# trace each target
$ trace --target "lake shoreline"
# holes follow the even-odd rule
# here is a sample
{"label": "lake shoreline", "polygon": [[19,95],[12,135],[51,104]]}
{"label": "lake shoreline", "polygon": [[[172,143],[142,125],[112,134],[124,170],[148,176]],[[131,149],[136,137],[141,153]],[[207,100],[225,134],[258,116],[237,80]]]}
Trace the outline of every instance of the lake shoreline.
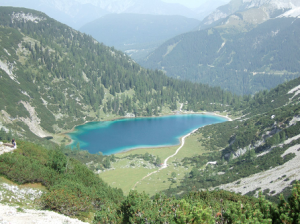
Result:
{"label": "lake shoreline", "polygon": [[[170,145],[154,147],[144,147],[134,148],[127,150],[121,151],[123,152],[114,153],[114,155],[121,155],[126,153],[135,151],[143,149],[154,149],[152,148],[159,149],[163,149],[165,148],[178,146],[182,144],[182,140],[187,136],[191,136],[190,135],[195,133],[198,129],[208,126],[209,125],[205,125],[201,127],[200,127],[195,130],[192,131],[185,135],[180,137],[179,140],[179,144],[174,145]],[[230,117],[222,115],[217,114],[212,112],[194,112],[192,113],[179,113],[182,114],[196,114],[211,115],[221,117],[227,119],[227,121],[234,121]],[[169,115],[164,115],[167,116],[171,116]]]}
{"label": "lake shoreline", "polygon": [[[232,119],[230,117],[222,115],[217,113],[211,112],[186,112],[180,111],[179,113],[175,113],[165,114],[157,116],[152,116],[132,117],[119,117],[108,120],[100,121],[87,121],[82,124],[74,126],[72,129],[67,131],[60,134],[61,135],[71,140],[66,146],[72,145],[74,142],[74,140],[67,134],[75,131],[76,127],[84,125],[89,123],[96,122],[114,121],[126,119],[146,118],[154,118],[165,117],[175,115],[190,115],[194,114],[205,115],[210,115],[218,117],[224,118],[228,121],[232,121]],[[143,149],[149,149],[154,148],[156,149],[169,147],[173,147],[181,144],[182,138],[185,136],[181,136],[179,139],[179,144],[173,145],[163,145],[155,147],[155,146],[132,148],[123,150],[123,151],[115,153],[110,154],[112,155],[113,154],[117,155],[118,154],[122,154],[127,153],[131,151]],[[203,128],[201,127],[200,127],[196,129],[198,130],[199,128]],[[191,131],[189,134],[192,133]],[[207,125],[203,126],[204,127]]]}

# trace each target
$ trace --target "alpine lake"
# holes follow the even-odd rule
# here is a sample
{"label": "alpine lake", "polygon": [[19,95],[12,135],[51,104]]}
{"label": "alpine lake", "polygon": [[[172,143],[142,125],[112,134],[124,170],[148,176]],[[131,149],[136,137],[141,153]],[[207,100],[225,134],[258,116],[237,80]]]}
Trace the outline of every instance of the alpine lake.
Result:
{"label": "alpine lake", "polygon": [[73,141],[70,147],[76,147],[79,142],[81,150],[86,150],[92,154],[95,154],[100,152],[104,155],[110,155],[138,148],[161,147],[176,145],[180,144],[180,138],[194,130],[203,126],[227,121],[227,119],[223,117],[213,115],[201,114],[184,114],[180,115],[174,115],[158,117],[134,118],[118,119],[120,120],[97,122],[92,122],[76,127],[74,131],[68,134]]}

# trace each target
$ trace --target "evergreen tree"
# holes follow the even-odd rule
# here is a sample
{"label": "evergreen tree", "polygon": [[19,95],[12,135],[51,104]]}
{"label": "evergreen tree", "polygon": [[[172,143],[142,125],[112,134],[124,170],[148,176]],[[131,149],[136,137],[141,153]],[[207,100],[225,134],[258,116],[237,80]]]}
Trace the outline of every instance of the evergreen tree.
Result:
{"label": "evergreen tree", "polygon": [[162,162],[161,161],[160,157],[157,156],[155,163],[157,166],[160,166]]}
{"label": "evergreen tree", "polygon": [[108,169],[109,168],[111,167],[110,160],[111,159],[107,156],[104,161],[103,166]]}

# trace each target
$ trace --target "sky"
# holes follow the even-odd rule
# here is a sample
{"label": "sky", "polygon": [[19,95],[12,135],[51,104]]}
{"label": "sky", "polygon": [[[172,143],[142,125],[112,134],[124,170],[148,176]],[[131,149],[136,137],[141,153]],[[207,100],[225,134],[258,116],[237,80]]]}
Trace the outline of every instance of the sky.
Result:
{"label": "sky", "polygon": [[190,8],[194,8],[198,7],[203,4],[203,3],[207,1],[208,0],[162,0],[162,1],[170,3],[178,3]]}

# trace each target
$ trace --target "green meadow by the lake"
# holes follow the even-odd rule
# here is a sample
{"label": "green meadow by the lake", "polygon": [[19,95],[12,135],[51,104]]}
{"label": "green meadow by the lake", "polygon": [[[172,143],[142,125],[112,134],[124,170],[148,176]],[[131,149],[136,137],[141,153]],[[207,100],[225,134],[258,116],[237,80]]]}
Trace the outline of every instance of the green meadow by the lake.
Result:
{"label": "green meadow by the lake", "polygon": [[[223,122],[229,119],[219,116],[215,116],[211,114],[181,114],[170,116],[126,119],[102,122],[93,122],[77,127],[75,132],[69,134],[73,140],[73,146],[80,142],[80,147],[92,153],[97,153],[101,152],[106,155],[115,154],[116,160],[111,162],[111,167],[102,171],[99,175],[102,179],[113,187],[121,188],[127,195],[131,189],[135,189],[140,192],[144,191],[152,195],[162,190],[168,189],[170,185],[173,187],[180,183],[180,180],[193,168],[188,165],[183,165],[181,161],[186,157],[190,157],[203,154],[204,149],[198,139],[200,136],[194,133],[186,138],[182,148],[175,154],[176,150],[181,146],[183,136],[189,135],[192,131],[207,125]],[[175,155],[167,161],[167,168],[160,170],[166,158]],[[146,177],[149,173],[160,171]]]}
{"label": "green meadow by the lake", "polygon": [[[121,188],[125,194],[128,194],[130,190],[134,189],[140,192],[144,191],[152,196],[160,191],[168,189],[171,185],[173,187],[177,186],[186,174],[191,171],[192,167],[188,165],[184,166],[181,162],[183,158],[196,155],[200,155],[206,151],[204,147],[202,146],[200,141],[202,137],[201,133],[195,133],[186,138],[184,145],[178,153],[168,161],[168,167],[160,171],[141,181],[140,180],[149,173],[157,170],[160,168],[148,163],[145,167],[141,165],[142,161],[144,165],[146,161],[139,159],[131,159],[127,157],[135,154],[141,155],[148,153],[157,157],[158,156],[163,161],[169,156],[175,153],[179,146],[179,145],[170,147],[156,148],[147,148],[137,149],[117,154],[116,153],[117,161],[111,164],[112,168],[99,174],[100,177],[111,186]],[[174,171],[176,174],[176,183],[172,183],[172,178],[171,176]],[[135,188],[132,187],[138,182]],[[133,166],[129,165],[131,164],[136,164]]]}

